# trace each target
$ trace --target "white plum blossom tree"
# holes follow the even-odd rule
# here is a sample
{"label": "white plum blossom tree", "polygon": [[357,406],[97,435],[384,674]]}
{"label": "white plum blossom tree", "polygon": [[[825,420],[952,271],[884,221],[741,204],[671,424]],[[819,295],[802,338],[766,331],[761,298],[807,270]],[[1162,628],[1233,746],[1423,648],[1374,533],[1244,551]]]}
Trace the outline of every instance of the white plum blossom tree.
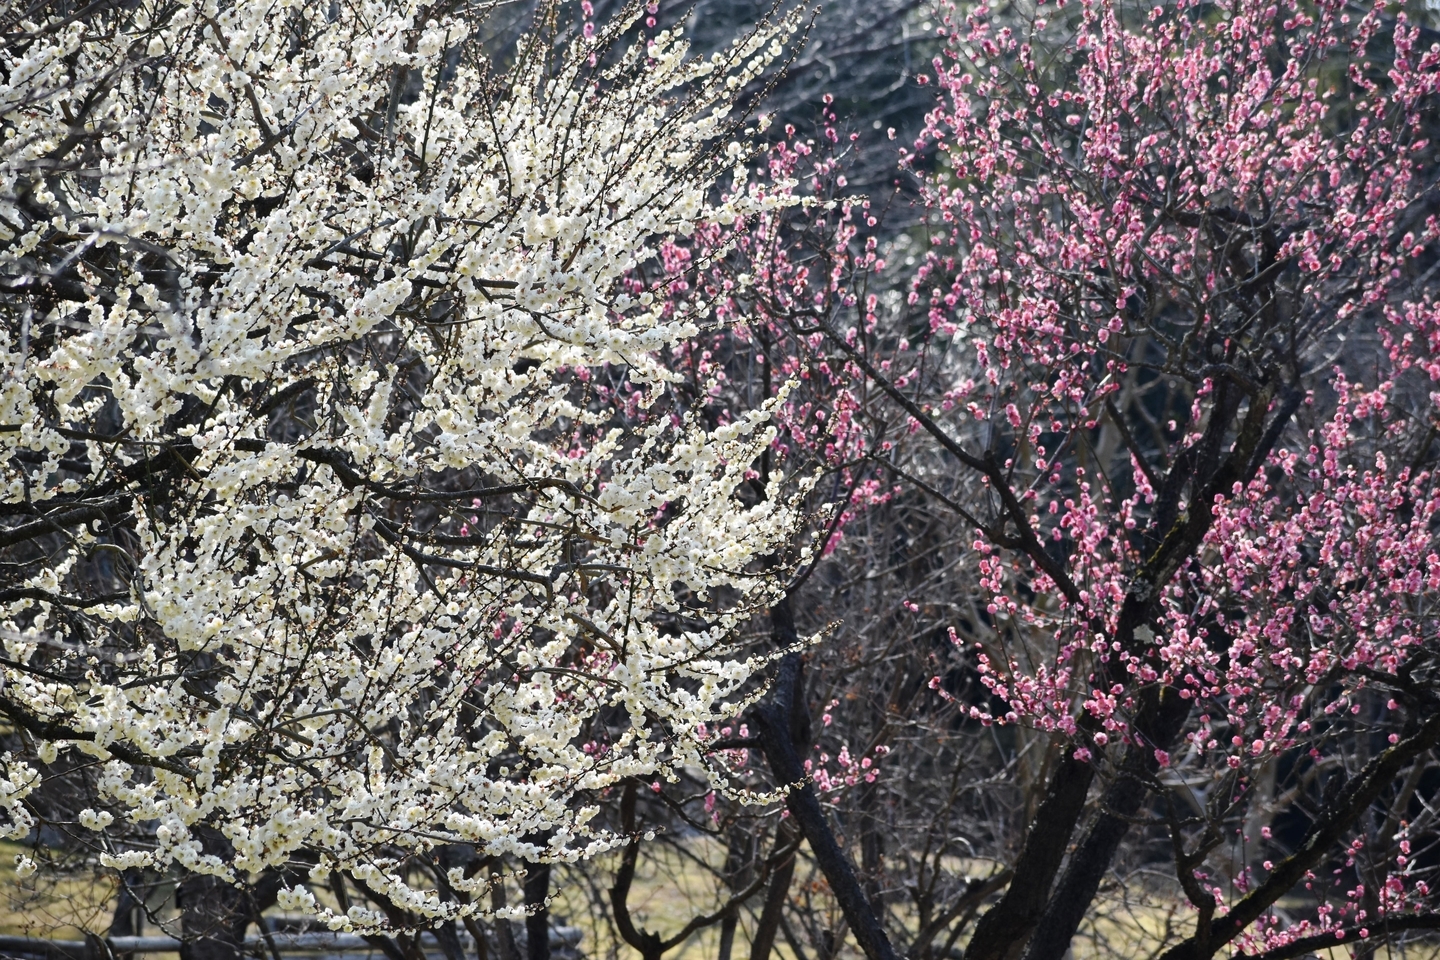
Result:
{"label": "white plum blossom tree", "polygon": [[[703,763],[696,726],[734,712],[766,658],[738,630],[806,551],[796,546],[803,479],[751,469],[771,438],[766,411],[709,423],[674,396],[659,353],[709,323],[704,306],[682,311],[620,279],[666,282],[654,252],[663,240],[785,203],[746,180],[744,118],[731,115],[731,99],[781,55],[794,19],[768,21],[714,57],[692,58],[678,33],[646,28],[642,7],[562,43],[545,21],[509,50],[484,38],[485,5],[407,0],[138,0],[126,3],[43,3],[0,25],[0,632],[0,713],[13,731],[0,775],[4,836],[33,836],[47,779],[83,775],[91,790],[70,827],[88,830],[108,867],[182,870],[226,883],[285,869],[284,906],[317,911],[336,929],[376,932],[403,915],[442,922],[479,914],[487,876],[458,866],[420,883],[406,864],[449,845],[534,861],[581,857],[615,842],[592,823],[595,796],[620,780]],[[323,907],[310,890],[336,872],[365,887],[378,909]]]}

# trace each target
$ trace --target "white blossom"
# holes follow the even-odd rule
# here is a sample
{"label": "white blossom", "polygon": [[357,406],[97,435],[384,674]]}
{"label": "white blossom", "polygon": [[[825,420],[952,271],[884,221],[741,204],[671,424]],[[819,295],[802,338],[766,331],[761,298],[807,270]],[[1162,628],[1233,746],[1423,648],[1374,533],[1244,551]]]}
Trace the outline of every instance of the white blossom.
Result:
{"label": "white blossom", "polygon": [[[775,201],[719,178],[734,168],[732,99],[777,57],[794,21],[764,25],[713,59],[692,59],[678,33],[661,32],[627,51],[607,48],[635,19],[622,19],[554,60],[524,55],[505,73],[474,44],[448,52],[476,27],[409,0],[355,0],[317,18],[309,6],[263,0],[169,6],[162,24],[144,2],[81,21],[27,26],[32,41],[1,51],[0,240],[0,465],[10,555],[22,573],[0,601],[4,711],[36,744],[36,757],[0,760],[4,836],[25,837],[33,824],[25,799],[62,751],[98,758],[99,805],[80,814],[82,826],[115,837],[101,861],[116,868],[172,865],[229,878],[285,864],[302,851],[421,916],[450,916],[463,907],[403,881],[393,858],[460,841],[486,854],[566,860],[606,848],[588,799],[627,776],[651,776],[695,757],[694,726],[728,715],[765,659],[736,640],[737,627],[774,597],[798,523],[796,484],[742,500],[746,471],[773,437],[765,409],[711,430],[673,397],[659,352],[698,331],[701,320],[621,287],[664,238],[749,215]],[[375,929],[385,917],[360,909],[322,916],[332,929]],[[599,378],[636,399],[625,415],[590,386]],[[295,887],[284,904],[318,912],[313,895]],[[144,843],[133,843],[137,823],[156,825]]]}

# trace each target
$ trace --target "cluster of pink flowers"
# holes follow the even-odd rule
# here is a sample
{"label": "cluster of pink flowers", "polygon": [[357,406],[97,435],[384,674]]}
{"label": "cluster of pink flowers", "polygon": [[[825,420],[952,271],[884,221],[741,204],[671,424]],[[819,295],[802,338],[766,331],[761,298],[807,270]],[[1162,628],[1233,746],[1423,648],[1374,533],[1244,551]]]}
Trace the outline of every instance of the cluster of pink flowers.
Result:
{"label": "cluster of pink flowers", "polygon": [[[961,705],[980,724],[1024,724],[1070,737],[1074,759],[1111,764],[1130,746],[1152,751],[1156,769],[1244,778],[1288,751],[1319,760],[1323,734],[1343,719],[1401,738],[1400,723],[1373,714],[1370,687],[1396,691],[1416,652],[1437,641],[1432,604],[1440,583],[1440,485],[1420,443],[1440,404],[1440,309],[1417,285],[1415,265],[1440,232],[1414,205],[1435,152],[1421,128],[1440,85],[1440,46],[1419,47],[1419,28],[1377,4],[1362,11],[1333,0],[1286,12],[1266,0],[1166,4],[1138,27],[1113,3],[1090,0],[1023,25],[997,23],[986,5],[947,8],[945,51],[932,65],[940,99],[907,162],[938,156],[940,172],[923,176],[931,243],[910,285],[910,304],[928,311],[929,335],[894,352],[894,369],[936,368],[923,412],[993,458],[981,471],[1000,519],[977,522],[974,569],[987,598],[994,640],[964,642],[989,697]],[[1194,705],[1178,742],[1151,743],[1134,725],[1144,691],[1165,686]],[[1321,930],[1366,920],[1357,896],[1311,923]],[[1403,909],[1410,895],[1400,865],[1384,885],[1385,910]],[[1225,881],[1240,894],[1270,867],[1235,870]],[[1258,950],[1312,929],[1256,932]],[[1382,34],[1394,50],[1387,64],[1366,62]],[[1346,52],[1349,72],[1322,69],[1336,50]],[[1169,408],[1134,394],[1140,386],[1156,397],[1169,381]],[[1059,27],[1075,32],[1067,47],[1054,39]]]}

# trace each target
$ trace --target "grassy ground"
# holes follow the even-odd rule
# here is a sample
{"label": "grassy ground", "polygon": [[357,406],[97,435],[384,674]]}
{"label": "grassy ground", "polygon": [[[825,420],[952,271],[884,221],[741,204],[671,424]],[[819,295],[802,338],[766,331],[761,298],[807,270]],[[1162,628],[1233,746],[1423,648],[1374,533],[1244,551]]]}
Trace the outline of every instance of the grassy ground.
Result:
{"label": "grassy ground", "polygon": [[[687,844],[685,855],[662,843],[648,845],[638,864],[636,877],[628,901],[635,924],[668,939],[694,917],[715,911],[722,903],[722,893],[714,878],[726,855],[721,845],[704,839]],[[559,919],[584,931],[583,951],[594,960],[629,960],[638,954],[621,943],[609,924],[609,908],[601,915],[592,906],[598,898],[608,905],[608,884],[618,857],[618,853],[596,863],[591,875],[602,878],[601,884],[588,883],[575,874],[562,875],[557,903],[551,908]],[[665,956],[667,960],[714,960],[718,955],[720,929],[718,924],[699,931]],[[741,909],[733,954],[738,960],[748,957],[748,949],[759,908],[759,897],[752,898],[753,910]],[[780,960],[798,960],[784,942],[775,945]]]}
{"label": "grassy ground", "polygon": [[[21,847],[0,843],[0,934],[81,940],[87,933],[106,934],[112,915],[115,889],[112,881],[90,868],[40,872],[24,880],[16,877],[14,857]],[[641,860],[628,902],[636,924],[668,938],[695,916],[713,911],[722,902],[714,871],[723,861],[724,852],[716,843],[696,842],[679,849],[661,844],[650,844]],[[1188,915],[1178,904],[1155,898],[1123,898],[1109,897],[1075,940],[1073,960],[1140,960],[1154,956],[1187,925]],[[595,910],[595,903],[608,903],[608,887],[614,866],[613,858],[595,863],[584,874],[568,869],[557,871],[558,892],[552,909],[556,922],[579,927],[583,934],[581,950],[591,960],[631,960],[638,955],[619,941],[608,921],[609,910]],[[717,924],[697,933],[665,956],[667,960],[716,960],[720,933]],[[745,960],[759,907],[758,896],[740,915],[733,956]],[[1379,951],[1376,956],[1385,960],[1440,960],[1440,944],[1419,949]],[[800,864],[792,895],[819,894],[823,898],[823,885]],[[809,956],[800,957],[781,936],[776,943],[777,960],[820,960],[802,944]],[[175,918],[162,890],[154,902],[162,921]],[[1324,960],[1351,960],[1351,950],[1340,946],[1324,953]],[[851,941],[839,952],[842,960],[860,956]],[[146,960],[175,960],[176,954],[156,954]]]}
{"label": "grassy ground", "polygon": [[0,843],[0,934],[42,937],[54,939],[80,939],[88,932],[104,933],[111,920],[115,890],[113,882],[88,869],[52,872],[43,868],[33,876],[23,879],[17,878],[15,857],[23,848],[11,843]]}

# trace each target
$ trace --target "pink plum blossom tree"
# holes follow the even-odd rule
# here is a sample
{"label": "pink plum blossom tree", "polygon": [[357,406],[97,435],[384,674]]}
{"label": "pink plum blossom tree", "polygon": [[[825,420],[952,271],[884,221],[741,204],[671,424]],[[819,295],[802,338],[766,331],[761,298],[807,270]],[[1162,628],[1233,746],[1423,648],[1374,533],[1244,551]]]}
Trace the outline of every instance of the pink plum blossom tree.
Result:
{"label": "pink plum blossom tree", "polygon": [[[952,466],[909,479],[947,504],[972,541],[966,572],[987,594],[983,623],[958,624],[957,640],[986,688],[962,707],[976,726],[1027,727],[1048,739],[1044,792],[1011,858],[1009,881],[969,934],[966,960],[1062,957],[1128,837],[1158,830],[1192,917],[1164,954],[1177,960],[1234,951],[1280,959],[1331,944],[1391,938],[1440,925],[1431,891],[1410,856],[1417,787],[1440,739],[1433,604],[1440,576],[1434,460],[1440,309],[1433,298],[1435,148],[1427,138],[1440,84],[1440,46],[1387,7],[1324,2],[1293,7],[1249,0],[1151,5],[1098,1],[1049,5],[1007,20],[982,7],[946,7],[946,52],[933,63],[939,98],[921,142],[940,151],[940,169],[924,177],[931,232],[908,295],[923,321],[890,318],[869,302],[857,314],[792,315],[796,331],[821,333]],[[1308,918],[1292,912],[1297,895],[1313,901]]]}

